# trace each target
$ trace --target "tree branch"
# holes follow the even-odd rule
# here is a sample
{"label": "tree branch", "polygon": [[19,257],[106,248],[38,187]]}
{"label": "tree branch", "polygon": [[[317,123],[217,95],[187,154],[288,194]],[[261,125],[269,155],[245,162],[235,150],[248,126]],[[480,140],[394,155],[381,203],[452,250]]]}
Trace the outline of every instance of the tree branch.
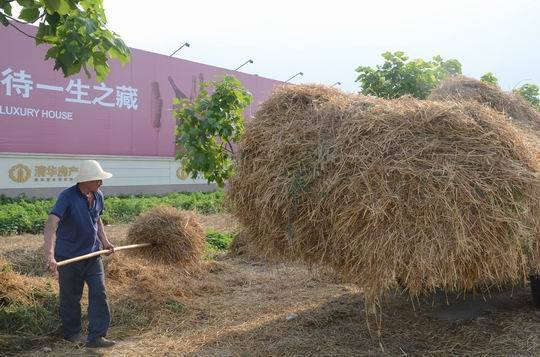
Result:
{"label": "tree branch", "polygon": [[[19,32],[28,37],[34,39],[41,40],[41,39],[35,36],[33,36],[27,33],[20,29],[11,22],[8,24],[11,26]],[[24,22],[17,19],[4,13],[3,14],[4,16],[9,19],[13,21],[21,24],[30,24],[32,23],[26,22]],[[45,13],[45,12],[37,18],[36,21],[44,17]]]}
{"label": "tree branch", "polygon": [[38,39],[37,37],[30,35],[26,33],[20,29],[12,23],[10,23],[10,27],[11,26],[19,32],[26,36],[30,38],[37,39]]}
{"label": "tree branch", "polygon": [[[234,151],[229,149],[225,146],[227,144],[223,143],[222,142],[221,148],[226,151],[233,155],[235,155]],[[230,143],[229,144],[230,146]],[[232,149],[232,146],[231,147]]]}
{"label": "tree branch", "polygon": [[235,153],[232,145],[228,139],[227,142],[230,147],[230,151],[233,155],[234,157],[235,155]]}
{"label": "tree branch", "polygon": [[[5,17],[15,22],[22,24],[32,24],[40,19],[44,18],[44,17],[46,13],[45,10],[33,23],[21,21],[11,16],[4,13],[3,14]],[[42,39],[35,36],[33,36],[27,33],[20,29],[11,22],[8,24],[11,26],[19,32],[28,37],[34,39],[38,40],[42,40]],[[10,2],[12,1],[7,1]]]}
{"label": "tree branch", "polygon": [[7,18],[11,19],[11,20],[21,24],[30,24],[30,25],[34,23],[45,16],[46,12],[43,12],[35,21],[31,22],[22,21],[12,16],[8,15],[4,13],[4,16]]}

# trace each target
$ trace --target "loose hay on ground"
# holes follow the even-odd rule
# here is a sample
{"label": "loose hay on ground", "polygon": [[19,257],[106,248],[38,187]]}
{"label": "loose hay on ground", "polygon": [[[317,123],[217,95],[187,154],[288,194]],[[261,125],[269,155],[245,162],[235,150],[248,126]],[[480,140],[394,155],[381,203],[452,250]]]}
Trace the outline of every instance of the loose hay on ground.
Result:
{"label": "loose hay on ground", "polygon": [[43,276],[45,272],[45,260],[42,247],[37,248],[29,247],[24,247],[11,250],[5,254],[9,257],[10,266],[12,266],[13,270],[17,272],[25,275],[36,276]]}
{"label": "loose hay on ground", "polygon": [[134,250],[134,254],[144,257],[148,257],[152,260],[165,263],[175,263],[186,267],[198,264],[204,247],[204,233],[202,228],[198,222],[196,217],[192,212],[179,210],[169,206],[158,206],[140,215],[131,226],[128,232],[127,240],[129,244],[148,243],[152,243],[152,246]]}
{"label": "loose hay on ground", "polygon": [[114,291],[116,296],[130,296],[136,300],[141,301],[152,301],[159,304],[170,298],[181,298],[193,296],[204,284],[208,268],[205,262],[199,265],[186,267],[179,265],[162,264],[158,263],[150,262],[146,259],[141,257],[133,257],[126,259],[117,256],[107,260],[106,273],[111,291]]}
{"label": "loose hay on ground", "polygon": [[46,278],[29,276],[17,273],[9,262],[0,256],[0,307],[16,303],[30,305],[38,302],[39,299],[46,295],[55,293],[55,289],[51,285]]}
{"label": "loose hay on ground", "polygon": [[117,336],[129,336],[133,330],[144,330],[149,329],[162,319],[176,319],[181,316],[192,298],[204,290],[214,288],[215,282],[208,280],[208,273],[204,263],[196,271],[192,265],[188,271],[180,265],[164,264],[150,262],[145,258],[132,257],[128,259],[123,259],[119,255],[107,260],[106,275],[111,307],[114,318],[113,322]]}
{"label": "loose hay on ground", "polygon": [[268,257],[283,257],[332,267],[346,279],[359,285],[370,302],[398,283],[413,297],[442,288],[448,291],[492,288],[508,283],[519,284],[524,282],[531,266],[538,266],[536,247],[539,230],[539,203],[540,187],[539,168],[519,134],[502,114],[474,102],[459,103],[424,101],[407,98],[389,101],[345,94],[336,90],[318,86],[290,86],[279,89],[264,103],[253,121],[247,124],[235,176],[230,182],[228,196],[234,212],[244,227],[253,251]]}

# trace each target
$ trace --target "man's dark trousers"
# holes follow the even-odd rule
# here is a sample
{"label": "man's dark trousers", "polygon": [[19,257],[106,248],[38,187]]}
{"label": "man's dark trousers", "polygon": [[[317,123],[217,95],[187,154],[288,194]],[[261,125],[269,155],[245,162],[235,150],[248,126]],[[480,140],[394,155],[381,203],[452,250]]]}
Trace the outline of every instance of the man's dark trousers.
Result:
{"label": "man's dark trousers", "polygon": [[89,305],[88,306],[88,320],[89,324],[87,341],[91,341],[97,338],[106,336],[110,321],[110,312],[108,304],[104,282],[104,271],[101,257],[95,257],[89,259],[74,263],[58,268],[58,272],[60,292],[60,299],[59,314],[62,321],[64,337],[71,337],[81,332],[81,299],[85,281],[88,288]]}

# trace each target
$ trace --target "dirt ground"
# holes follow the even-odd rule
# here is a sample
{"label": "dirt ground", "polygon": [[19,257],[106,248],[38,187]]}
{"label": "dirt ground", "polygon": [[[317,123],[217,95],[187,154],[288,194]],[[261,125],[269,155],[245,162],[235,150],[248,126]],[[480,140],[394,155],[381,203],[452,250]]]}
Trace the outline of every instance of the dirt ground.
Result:
{"label": "dirt ground", "polygon": [[[17,355],[59,356],[74,355],[140,356],[144,355],[175,356],[418,356],[423,355],[540,356],[540,312],[533,308],[529,289],[523,288],[482,297],[435,294],[413,303],[404,296],[397,294],[387,297],[380,306],[381,335],[377,336],[376,320],[372,317],[367,319],[361,292],[357,287],[341,283],[332,273],[293,265],[271,264],[252,258],[220,253],[205,262],[203,272],[190,278],[197,282],[190,282],[184,278],[176,280],[180,290],[185,286],[189,293],[172,295],[175,299],[166,301],[167,308],[156,310],[154,305],[136,305],[128,312],[117,309],[126,296],[134,297],[137,292],[119,289],[123,281],[111,279],[107,281],[112,311],[124,311],[114,317],[109,336],[119,342],[113,349],[91,350],[73,345],[51,336],[34,336],[40,342],[29,350],[22,346]],[[38,254],[41,236],[24,235],[0,238],[0,252],[20,271],[33,272],[41,263]],[[237,226],[229,215],[200,216],[204,228],[230,233]],[[110,238],[118,244],[124,240],[128,225],[106,227]],[[164,286],[175,281],[174,271],[162,267],[158,270]],[[134,286],[155,268],[149,263],[129,282]],[[153,291],[158,294],[141,293],[137,301],[159,297],[160,291]],[[134,320],[144,315],[146,319],[142,322]]]}

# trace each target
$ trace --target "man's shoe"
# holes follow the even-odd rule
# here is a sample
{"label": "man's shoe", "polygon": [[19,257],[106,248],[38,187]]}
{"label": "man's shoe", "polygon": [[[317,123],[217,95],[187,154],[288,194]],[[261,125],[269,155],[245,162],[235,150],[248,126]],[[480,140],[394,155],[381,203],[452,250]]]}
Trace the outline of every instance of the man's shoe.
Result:
{"label": "man's shoe", "polygon": [[79,333],[76,334],[71,336],[66,337],[65,335],[64,340],[65,340],[75,344],[83,342],[82,339],[82,335]]}
{"label": "man's shoe", "polygon": [[91,341],[86,342],[85,347],[92,348],[102,348],[111,347],[115,345],[116,343],[115,341],[109,340],[103,337],[99,337]]}

